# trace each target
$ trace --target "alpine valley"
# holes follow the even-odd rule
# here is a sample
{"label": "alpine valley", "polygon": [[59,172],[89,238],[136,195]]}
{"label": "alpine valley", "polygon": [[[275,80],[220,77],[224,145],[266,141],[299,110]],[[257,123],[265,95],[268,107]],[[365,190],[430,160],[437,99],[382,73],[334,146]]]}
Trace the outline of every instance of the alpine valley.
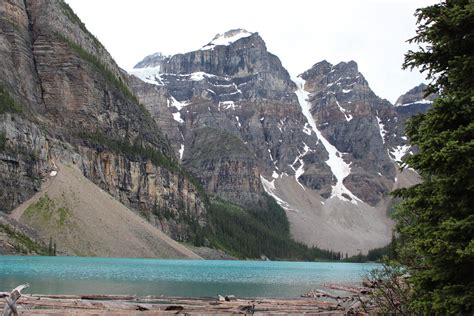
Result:
{"label": "alpine valley", "polygon": [[52,254],[125,257],[193,258],[225,258],[229,257],[313,260],[317,258],[340,258],[342,254],[354,255],[387,245],[391,239],[393,224],[389,215],[396,202],[389,194],[393,189],[414,184],[419,180],[416,172],[408,167],[400,171],[401,159],[412,151],[404,134],[404,124],[408,118],[429,108],[434,96],[425,97],[425,85],[420,85],[401,96],[394,105],[374,93],[354,61],[333,64],[321,60],[301,74],[291,76],[276,56],[269,52],[259,33],[238,29],[219,34],[197,51],[168,56],[158,53],[145,57],[128,73],[119,68],[105,48],[87,29],[63,0],[6,0],[0,2],[0,254]]}

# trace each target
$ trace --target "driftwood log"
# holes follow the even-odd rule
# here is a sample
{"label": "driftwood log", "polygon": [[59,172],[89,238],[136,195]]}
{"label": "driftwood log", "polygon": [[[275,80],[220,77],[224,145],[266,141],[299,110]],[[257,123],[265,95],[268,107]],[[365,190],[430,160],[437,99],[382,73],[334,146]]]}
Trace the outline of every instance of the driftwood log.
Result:
{"label": "driftwood log", "polygon": [[346,315],[367,315],[361,305],[365,301],[363,288],[326,284],[325,287],[342,291],[337,294],[322,290],[313,290],[299,298],[250,298],[246,299],[238,298],[232,295],[203,298],[195,298],[152,296],[141,297],[132,295],[52,295],[20,294],[26,285],[18,287],[10,293],[0,293],[0,296],[9,300],[0,300],[0,311],[3,307],[3,315],[105,315],[142,315],[146,314],[161,315],[181,314],[194,315],[220,315],[225,314],[272,315],[304,314],[333,316]]}
{"label": "driftwood log", "polygon": [[16,303],[21,296],[21,291],[29,287],[29,285],[28,284],[24,284],[19,286],[12,290],[9,294],[5,294],[4,296],[6,303],[3,310],[2,316],[18,316],[17,305]]}
{"label": "driftwood log", "polygon": [[217,297],[213,298],[152,297],[137,297],[133,299],[114,297],[101,296],[97,298],[92,295],[85,297],[78,295],[51,296],[45,295],[22,295],[18,305],[23,308],[18,311],[19,315],[137,315],[170,315],[174,314],[199,315],[227,315],[231,314],[264,315],[276,315],[301,314],[341,316],[347,314],[342,307],[338,307],[336,302],[320,301],[311,298],[265,298],[243,299],[237,298],[231,301],[219,301]]}

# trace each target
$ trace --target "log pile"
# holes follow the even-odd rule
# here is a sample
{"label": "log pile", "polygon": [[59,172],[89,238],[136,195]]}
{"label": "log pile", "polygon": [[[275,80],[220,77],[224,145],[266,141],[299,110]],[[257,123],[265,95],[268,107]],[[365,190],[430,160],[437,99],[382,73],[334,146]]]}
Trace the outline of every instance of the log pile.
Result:
{"label": "log pile", "polygon": [[302,297],[320,299],[327,299],[328,301],[336,303],[336,310],[344,311],[348,315],[362,315],[368,310],[373,310],[377,307],[372,304],[370,299],[370,295],[373,289],[365,286],[352,286],[336,284],[324,284],[323,286],[328,289],[339,291],[339,294],[335,294],[319,289],[312,290],[302,295]]}
{"label": "log pile", "polygon": [[[192,298],[153,296],[142,297],[118,295],[48,295],[22,294],[16,300],[15,311],[20,315],[99,315],[103,314],[124,315],[146,314],[161,315],[176,314],[199,315],[242,314],[269,315],[307,314],[318,315],[366,315],[362,313],[360,295],[353,292],[347,296],[338,295],[321,290],[313,290],[299,298],[275,298],[253,299],[240,299],[233,296],[210,298]],[[327,287],[342,291],[355,291],[359,289],[334,285],[327,285]],[[4,308],[4,315],[10,316],[16,313],[5,314],[8,304],[6,300],[0,300],[0,308]],[[0,293],[0,296],[12,298],[12,293]]]}

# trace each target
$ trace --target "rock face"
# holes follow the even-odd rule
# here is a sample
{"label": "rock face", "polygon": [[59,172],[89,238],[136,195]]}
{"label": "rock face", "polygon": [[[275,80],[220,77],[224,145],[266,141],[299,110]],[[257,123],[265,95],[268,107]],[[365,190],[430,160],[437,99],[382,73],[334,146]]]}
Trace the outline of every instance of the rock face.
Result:
{"label": "rock face", "polygon": [[55,161],[77,165],[88,178],[126,205],[140,212],[176,239],[187,240],[190,236],[188,230],[190,222],[204,224],[205,206],[197,189],[179,166],[171,147],[146,109],[139,105],[128,85],[128,76],[118,67],[105,49],[86,28],[66,3],[61,0],[49,1],[20,1],[13,0],[0,2],[0,79],[2,110],[0,114],[0,184],[0,211],[7,213],[30,196],[41,187],[41,179],[55,169]]}
{"label": "rock face", "polygon": [[342,62],[334,66],[325,61],[315,64],[311,69],[300,75],[305,81],[304,89],[310,93],[311,113],[320,132],[336,149],[342,155],[345,162],[350,165],[351,172],[342,182],[353,194],[373,207],[386,198],[392,187],[395,174],[393,159],[387,152],[400,141],[396,116],[393,106],[386,100],[381,99],[372,92],[366,80],[358,70],[357,64],[353,61],[347,63]]}

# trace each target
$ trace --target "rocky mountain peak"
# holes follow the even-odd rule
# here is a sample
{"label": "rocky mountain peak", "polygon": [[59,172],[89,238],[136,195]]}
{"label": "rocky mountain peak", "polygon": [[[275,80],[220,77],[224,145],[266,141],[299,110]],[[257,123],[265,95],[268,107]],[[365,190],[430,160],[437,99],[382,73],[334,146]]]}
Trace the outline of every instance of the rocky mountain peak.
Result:
{"label": "rocky mountain peak", "polygon": [[223,33],[219,33],[215,36],[211,42],[202,47],[202,50],[212,49],[216,46],[227,46],[243,38],[249,37],[257,33],[248,32],[248,31],[244,29],[239,28],[237,29],[233,29]]}
{"label": "rocky mountain peak", "polygon": [[308,80],[311,78],[317,77],[323,75],[334,77],[339,76],[343,74],[347,76],[354,77],[360,75],[356,61],[342,62],[334,65],[325,60],[322,61],[314,64],[311,68],[300,75],[303,79]]}
{"label": "rocky mountain peak", "polygon": [[356,86],[363,87],[369,86],[358,69],[358,65],[355,61],[343,62],[334,65],[325,60],[324,60],[313,65],[311,68],[300,75],[306,82],[306,88],[309,92],[314,93],[329,89],[334,92],[341,92],[346,94],[353,90]]}
{"label": "rocky mountain peak", "polygon": [[351,77],[355,77],[359,75],[358,66],[356,62],[354,61],[351,61],[347,62],[341,62],[332,67],[331,72],[330,70],[331,73],[340,74],[344,74]]}
{"label": "rocky mountain peak", "polygon": [[433,102],[438,96],[437,94],[426,95],[427,84],[422,83],[417,86],[411,89],[407,92],[399,97],[396,102],[394,108],[400,121],[400,125],[403,131],[403,129],[406,121],[412,116],[419,113],[424,113],[428,111],[431,107]]}
{"label": "rocky mountain peak", "polygon": [[394,106],[407,106],[415,104],[431,104],[434,99],[436,99],[437,95],[432,95],[426,96],[427,85],[422,82],[421,84],[411,89],[407,92],[399,97],[396,102]]}
{"label": "rocky mountain peak", "polygon": [[162,61],[169,56],[163,55],[163,53],[159,52],[152,54],[145,57],[144,59],[134,66],[134,69],[155,67],[159,66]]}

